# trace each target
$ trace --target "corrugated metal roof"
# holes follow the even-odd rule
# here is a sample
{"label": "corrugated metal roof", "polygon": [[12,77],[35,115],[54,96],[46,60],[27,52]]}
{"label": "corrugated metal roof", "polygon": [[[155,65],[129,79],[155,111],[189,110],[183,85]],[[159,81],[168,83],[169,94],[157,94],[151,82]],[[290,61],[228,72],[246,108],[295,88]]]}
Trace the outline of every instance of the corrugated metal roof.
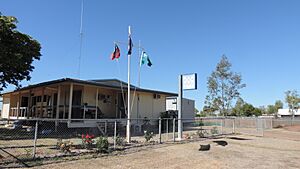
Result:
{"label": "corrugated metal roof", "polygon": [[[34,88],[41,87],[49,85],[57,84],[65,82],[71,82],[75,83],[91,85],[108,88],[119,90],[121,90],[122,87],[124,91],[127,91],[127,83],[117,79],[105,79],[87,80],[83,80],[67,78],[63,78],[61,79],[53,80],[35,84],[24,87],[21,88],[13,91],[2,93],[2,95],[15,92],[20,91],[26,90]],[[131,90],[136,90],[136,91],[152,93],[163,94],[170,96],[177,96],[177,94],[175,93],[160,91],[156,90],[146,89],[140,88],[133,85],[129,85],[131,86]]]}

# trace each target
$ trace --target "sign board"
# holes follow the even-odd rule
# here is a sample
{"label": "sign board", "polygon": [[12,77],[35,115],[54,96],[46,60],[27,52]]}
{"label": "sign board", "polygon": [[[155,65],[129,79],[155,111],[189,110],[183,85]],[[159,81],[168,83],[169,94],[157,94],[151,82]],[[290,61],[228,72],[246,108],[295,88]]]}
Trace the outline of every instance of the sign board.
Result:
{"label": "sign board", "polygon": [[188,74],[182,75],[182,89],[185,90],[196,90],[197,88],[197,74],[195,73],[191,74]]}

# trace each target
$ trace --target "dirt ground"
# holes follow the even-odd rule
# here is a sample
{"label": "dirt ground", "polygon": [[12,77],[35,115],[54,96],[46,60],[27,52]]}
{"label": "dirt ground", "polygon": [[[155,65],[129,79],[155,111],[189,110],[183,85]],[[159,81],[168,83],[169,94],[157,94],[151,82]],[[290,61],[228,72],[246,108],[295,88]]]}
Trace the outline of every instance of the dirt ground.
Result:
{"label": "dirt ground", "polygon": [[[135,169],[165,168],[169,169],[202,168],[209,168],[213,169],[218,168],[234,168],[238,169],[257,168],[280,168],[284,169],[289,168],[299,168],[300,164],[300,132],[295,132],[295,131],[282,128],[283,129],[275,129],[265,132],[263,137],[259,137],[242,135],[228,136],[225,138],[213,139],[202,141],[180,144],[172,144],[144,150],[138,152],[115,156],[110,156],[92,159],[88,159],[41,166],[35,168],[49,168],[53,169],[58,168],[64,168],[68,169],[81,168],[88,169],[92,168]],[[211,151],[202,152],[198,151],[199,148],[199,144],[211,144]],[[224,147],[212,142],[216,140],[223,140],[228,142],[228,145]]]}

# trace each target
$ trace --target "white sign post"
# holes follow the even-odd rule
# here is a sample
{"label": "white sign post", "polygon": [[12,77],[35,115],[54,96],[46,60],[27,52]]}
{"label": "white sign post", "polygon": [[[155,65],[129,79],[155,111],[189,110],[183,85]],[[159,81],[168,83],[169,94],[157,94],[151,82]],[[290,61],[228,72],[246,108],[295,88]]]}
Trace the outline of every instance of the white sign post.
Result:
{"label": "white sign post", "polygon": [[197,74],[195,73],[191,74],[189,74],[181,75],[179,77],[179,90],[177,103],[178,113],[178,140],[181,140],[182,138],[182,129],[183,131],[182,122],[182,104],[183,90],[196,90],[197,88]]}

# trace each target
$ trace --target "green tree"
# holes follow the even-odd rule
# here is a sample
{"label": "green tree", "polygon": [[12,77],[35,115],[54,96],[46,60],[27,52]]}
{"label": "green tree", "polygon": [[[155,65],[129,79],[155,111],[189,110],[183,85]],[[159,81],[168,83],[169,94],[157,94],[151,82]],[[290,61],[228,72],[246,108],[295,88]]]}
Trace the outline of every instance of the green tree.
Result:
{"label": "green tree", "polygon": [[277,112],[275,111],[277,111],[275,106],[273,105],[268,105],[266,110],[267,114],[273,114]]}
{"label": "green tree", "polygon": [[274,104],[276,112],[278,112],[278,109],[282,109],[283,107],[283,102],[281,100],[278,100],[275,102],[275,106]]}
{"label": "green tree", "polygon": [[234,116],[241,116],[242,114],[241,115],[242,111],[242,108],[245,103],[243,99],[242,98],[238,98],[236,102],[235,106],[232,110],[232,111],[231,115]]}
{"label": "green tree", "polygon": [[259,109],[260,109],[262,114],[267,114],[267,108],[264,106],[260,106]]}
{"label": "green tree", "polygon": [[229,61],[227,57],[223,55],[220,61],[217,65],[216,68],[211,74],[208,78],[207,85],[208,90],[208,94],[206,97],[205,104],[210,107],[219,111],[221,115],[225,115],[224,116],[228,115],[229,111],[232,106],[232,101],[238,98],[239,98],[240,94],[239,90],[246,86],[245,84],[242,84],[242,79],[240,74],[231,71],[231,67],[232,65]]}
{"label": "green tree", "polygon": [[35,67],[31,65],[34,60],[39,60],[41,55],[40,51],[41,47],[38,41],[35,40],[28,35],[20,32],[16,30],[17,26],[16,25],[18,22],[16,18],[12,16],[5,16],[0,13],[0,72],[0,92],[9,84],[15,85],[16,87],[20,87],[20,82],[23,80],[30,80],[31,77],[30,74]]}
{"label": "green tree", "polygon": [[252,115],[258,116],[262,115],[262,113],[261,109],[254,107],[252,104],[246,103],[242,106],[241,113],[242,115],[247,116],[254,116]]}
{"label": "green tree", "polygon": [[289,112],[292,113],[292,117],[294,120],[295,115],[295,111],[297,111],[299,107],[300,100],[298,92],[296,90],[290,91],[291,90],[285,92],[286,97],[285,95],[285,100],[288,105],[289,109]]}
{"label": "green tree", "polygon": [[216,110],[213,108],[205,105],[200,113],[200,116],[203,116],[201,117],[206,116],[212,116],[216,115],[214,114]]}

